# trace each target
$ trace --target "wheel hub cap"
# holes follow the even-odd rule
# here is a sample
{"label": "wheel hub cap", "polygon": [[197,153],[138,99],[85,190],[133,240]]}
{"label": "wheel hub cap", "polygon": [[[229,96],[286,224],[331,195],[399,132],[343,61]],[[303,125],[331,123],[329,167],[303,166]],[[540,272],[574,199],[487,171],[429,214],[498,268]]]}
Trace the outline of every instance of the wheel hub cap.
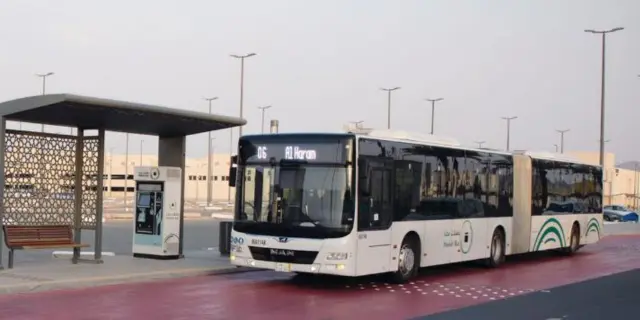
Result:
{"label": "wheel hub cap", "polygon": [[413,251],[408,247],[406,246],[401,249],[399,257],[399,268],[402,273],[405,274],[409,273],[413,268],[415,259],[415,257]]}

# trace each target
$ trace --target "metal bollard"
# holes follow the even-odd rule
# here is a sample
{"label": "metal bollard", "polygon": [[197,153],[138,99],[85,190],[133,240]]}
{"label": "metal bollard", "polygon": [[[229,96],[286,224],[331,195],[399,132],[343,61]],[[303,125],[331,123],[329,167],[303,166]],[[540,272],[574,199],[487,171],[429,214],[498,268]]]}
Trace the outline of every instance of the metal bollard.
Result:
{"label": "metal bollard", "polygon": [[219,253],[222,255],[230,255],[231,245],[231,241],[232,221],[221,221],[219,225]]}

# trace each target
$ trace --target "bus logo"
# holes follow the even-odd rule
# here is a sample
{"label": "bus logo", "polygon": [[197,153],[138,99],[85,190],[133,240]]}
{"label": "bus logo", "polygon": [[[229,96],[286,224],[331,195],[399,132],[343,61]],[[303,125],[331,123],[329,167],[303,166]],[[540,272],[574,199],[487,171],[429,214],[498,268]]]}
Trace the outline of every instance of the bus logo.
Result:
{"label": "bus logo", "polygon": [[287,243],[289,240],[289,238],[285,237],[280,237],[276,238],[278,242],[283,243]]}
{"label": "bus logo", "polygon": [[271,249],[270,252],[271,255],[276,256],[293,256],[295,255],[293,250],[272,249]]}

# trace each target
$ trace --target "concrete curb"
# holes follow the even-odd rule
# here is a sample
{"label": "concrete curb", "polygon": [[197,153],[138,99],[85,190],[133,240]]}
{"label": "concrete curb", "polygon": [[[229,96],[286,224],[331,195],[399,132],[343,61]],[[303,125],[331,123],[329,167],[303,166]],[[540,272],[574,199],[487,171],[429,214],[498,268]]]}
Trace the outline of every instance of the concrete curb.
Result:
{"label": "concrete curb", "polygon": [[[233,266],[228,267],[177,269],[158,271],[147,273],[140,273],[120,275],[97,277],[74,279],[33,281],[24,283],[0,286],[0,295],[5,294],[12,294],[38,292],[58,290],[87,288],[111,285],[137,283],[152,282],[160,280],[164,280],[203,276],[211,276],[249,272],[262,271],[261,269]],[[11,277],[11,274],[2,274],[2,277]],[[15,278],[22,278],[19,274]]]}

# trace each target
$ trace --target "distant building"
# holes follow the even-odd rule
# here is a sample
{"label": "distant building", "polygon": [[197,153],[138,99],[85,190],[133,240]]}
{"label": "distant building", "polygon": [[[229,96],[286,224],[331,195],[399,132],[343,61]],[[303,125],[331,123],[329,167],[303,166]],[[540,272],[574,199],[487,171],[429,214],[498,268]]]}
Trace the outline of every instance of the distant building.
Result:
{"label": "distant building", "polygon": [[[234,188],[228,188],[230,154],[214,154],[212,157],[212,175],[207,178],[207,157],[197,158],[187,158],[186,161],[184,176],[185,182],[185,199],[193,201],[203,202],[207,200],[207,183],[210,179],[212,183],[212,199],[217,202],[225,202],[230,198],[233,202],[234,196]],[[125,171],[125,155],[119,154],[115,154],[111,155],[107,153],[105,156],[104,177],[105,197],[124,197],[125,184],[127,185],[128,197],[132,197],[135,190],[135,184],[133,180],[133,168],[137,166],[157,166],[157,156],[147,155],[142,155],[142,164],[140,164],[141,156],[134,154],[130,154],[128,158],[128,167]],[[125,180],[125,172],[128,173],[128,180]]]}

